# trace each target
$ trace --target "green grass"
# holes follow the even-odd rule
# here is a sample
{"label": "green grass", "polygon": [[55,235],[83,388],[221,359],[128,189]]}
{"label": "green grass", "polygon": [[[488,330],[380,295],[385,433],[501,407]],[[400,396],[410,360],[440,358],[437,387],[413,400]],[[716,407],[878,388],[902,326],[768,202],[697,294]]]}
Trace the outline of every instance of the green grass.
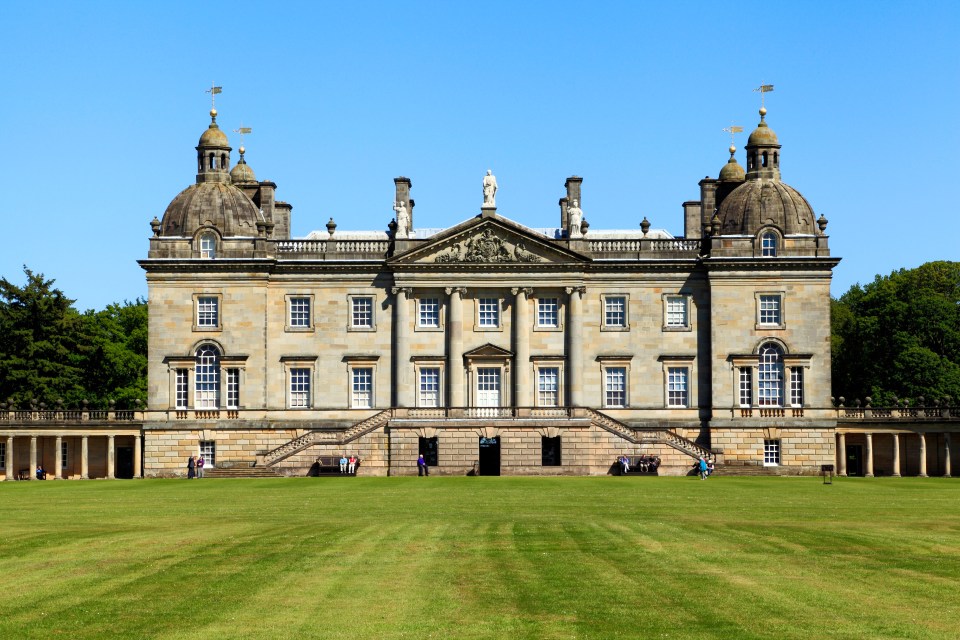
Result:
{"label": "green grass", "polygon": [[614,638],[958,638],[960,631],[960,479],[839,479],[827,487],[816,478],[555,478],[404,478],[43,482],[0,484],[0,577],[0,638]]}

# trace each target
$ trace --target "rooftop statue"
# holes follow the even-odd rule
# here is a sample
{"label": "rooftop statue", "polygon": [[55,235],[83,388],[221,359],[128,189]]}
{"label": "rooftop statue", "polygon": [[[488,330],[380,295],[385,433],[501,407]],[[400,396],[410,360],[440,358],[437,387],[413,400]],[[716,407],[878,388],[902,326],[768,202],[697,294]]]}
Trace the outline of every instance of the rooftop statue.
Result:
{"label": "rooftop statue", "polygon": [[498,187],[496,179],[491,170],[487,170],[486,174],[483,179],[483,207],[488,208],[496,208],[495,197]]}
{"label": "rooftop statue", "polygon": [[574,199],[571,206],[568,207],[569,225],[568,236],[572,239],[581,238],[583,235],[581,231],[582,218],[583,216],[582,211],[578,205],[578,200]]}
{"label": "rooftop statue", "polygon": [[409,215],[404,201],[395,201],[393,209],[397,213],[396,218],[397,228],[395,234],[395,238],[407,238],[408,236],[410,221]]}

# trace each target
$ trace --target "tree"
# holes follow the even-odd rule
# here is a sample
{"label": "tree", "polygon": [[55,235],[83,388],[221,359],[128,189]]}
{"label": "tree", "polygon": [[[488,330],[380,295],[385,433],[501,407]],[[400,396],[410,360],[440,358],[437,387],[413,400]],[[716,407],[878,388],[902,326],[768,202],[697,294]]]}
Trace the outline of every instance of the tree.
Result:
{"label": "tree", "polygon": [[61,399],[68,404],[77,402],[84,397],[81,357],[77,348],[76,337],[80,320],[71,300],[60,290],[53,288],[54,280],[46,280],[42,274],[35,274],[25,266],[26,284],[20,287],[0,277],[0,397],[4,402],[11,398],[16,405],[22,406],[32,401],[46,403],[52,407]]}
{"label": "tree", "polygon": [[925,264],[915,269],[896,271],[885,277],[877,276],[873,282],[864,286],[856,285],[832,303],[833,359],[833,379],[834,395],[862,399],[870,395],[876,405],[890,403],[894,397],[915,399],[922,396],[928,401],[939,401],[948,395],[955,400],[960,399],[960,263],[940,261]]}
{"label": "tree", "polygon": [[133,303],[112,304],[100,312],[88,311],[82,317],[84,383],[88,401],[101,407],[113,399],[120,407],[133,407],[138,401],[145,406],[147,385],[147,304],[139,299]]}

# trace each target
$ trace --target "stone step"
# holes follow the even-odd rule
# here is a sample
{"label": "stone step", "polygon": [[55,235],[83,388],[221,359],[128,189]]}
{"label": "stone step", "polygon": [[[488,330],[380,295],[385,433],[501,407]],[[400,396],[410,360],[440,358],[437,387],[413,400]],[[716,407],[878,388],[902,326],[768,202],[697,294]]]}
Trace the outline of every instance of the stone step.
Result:
{"label": "stone step", "polygon": [[266,467],[232,467],[234,468],[211,469],[205,470],[204,474],[205,478],[250,478],[281,477],[274,469]]}
{"label": "stone step", "polygon": [[768,467],[757,465],[742,465],[716,464],[714,473],[719,475],[738,476],[776,476],[781,475],[778,467]]}

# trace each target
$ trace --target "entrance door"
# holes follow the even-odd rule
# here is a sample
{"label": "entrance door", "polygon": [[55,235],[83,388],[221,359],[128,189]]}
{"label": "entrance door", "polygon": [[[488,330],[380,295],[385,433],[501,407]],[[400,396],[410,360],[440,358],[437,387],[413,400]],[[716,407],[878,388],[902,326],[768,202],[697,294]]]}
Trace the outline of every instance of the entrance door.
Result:
{"label": "entrance door", "polygon": [[848,476],[863,476],[863,450],[862,445],[847,445],[846,449],[847,461],[847,472]]}
{"label": "entrance door", "polygon": [[498,413],[496,408],[500,407],[501,379],[501,372],[500,368],[478,368],[477,373],[477,406],[483,408],[490,408],[488,412],[481,409],[479,416],[497,417]]}
{"label": "entrance door", "polygon": [[116,466],[115,477],[121,479],[132,479],[134,476],[134,454],[133,447],[116,447]]}
{"label": "entrance door", "polygon": [[492,438],[487,438],[481,437],[479,440],[479,474],[485,476],[500,476],[500,436]]}

